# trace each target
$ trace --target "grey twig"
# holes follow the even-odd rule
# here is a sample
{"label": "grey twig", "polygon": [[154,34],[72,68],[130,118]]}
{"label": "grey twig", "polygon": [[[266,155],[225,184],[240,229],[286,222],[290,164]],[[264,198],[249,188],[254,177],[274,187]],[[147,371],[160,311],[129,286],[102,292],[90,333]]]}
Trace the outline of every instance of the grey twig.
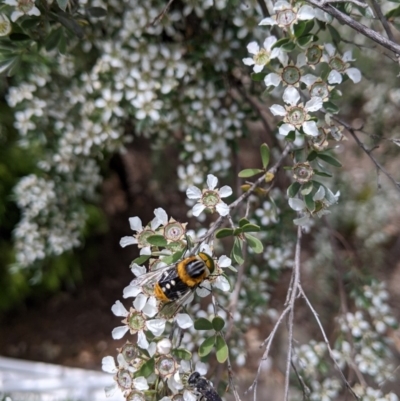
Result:
{"label": "grey twig", "polygon": [[339,124],[343,125],[353,138],[358,145],[368,156],[372,161],[378,170],[380,170],[394,185],[399,192],[400,192],[400,183],[396,181],[393,177],[375,158],[371,153],[376,147],[370,148],[372,149],[367,149],[363,142],[362,143],[356,134],[356,130],[350,125],[343,121],[335,117],[333,117]]}
{"label": "grey twig", "polygon": [[321,0],[320,3],[322,3],[324,5],[333,3],[346,2],[355,4],[363,8],[367,8],[368,6],[367,4],[362,1],[356,0]]}
{"label": "grey twig", "polygon": [[154,26],[163,18],[168,11],[170,7],[174,0],[169,0],[169,1],[165,7],[162,11],[149,25]]}
{"label": "grey twig", "polygon": [[381,22],[382,25],[389,39],[394,42],[394,37],[388,22],[384,15],[383,14],[379,4],[378,4],[376,0],[370,0],[376,16]]}
{"label": "grey twig", "polygon": [[364,25],[353,19],[346,14],[340,11],[331,4],[326,4],[317,0],[305,0],[309,3],[316,7],[317,7],[326,12],[334,17],[340,22],[349,26],[384,47],[392,51],[397,54],[400,54],[400,45],[391,40],[386,38],[372,29]]}

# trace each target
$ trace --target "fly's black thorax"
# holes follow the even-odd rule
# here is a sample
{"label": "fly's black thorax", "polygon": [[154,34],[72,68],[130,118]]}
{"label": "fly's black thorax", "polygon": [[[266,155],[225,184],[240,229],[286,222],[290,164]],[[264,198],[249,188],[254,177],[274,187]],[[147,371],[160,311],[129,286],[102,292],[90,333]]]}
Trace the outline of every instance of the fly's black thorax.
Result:
{"label": "fly's black thorax", "polygon": [[209,275],[209,271],[205,263],[201,260],[194,260],[187,263],[186,267],[186,271],[187,275],[194,279],[202,277],[206,277]]}
{"label": "fly's black thorax", "polygon": [[158,282],[159,286],[167,298],[171,301],[177,300],[190,289],[180,278],[177,273],[177,272],[174,268],[163,273]]}

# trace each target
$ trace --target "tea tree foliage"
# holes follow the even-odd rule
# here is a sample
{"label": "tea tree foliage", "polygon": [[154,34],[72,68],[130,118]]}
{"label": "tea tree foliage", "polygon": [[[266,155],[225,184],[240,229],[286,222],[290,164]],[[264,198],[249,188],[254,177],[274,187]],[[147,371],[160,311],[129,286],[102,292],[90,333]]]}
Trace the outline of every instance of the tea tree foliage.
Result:
{"label": "tea tree foliage", "polygon": [[[249,358],[245,334],[250,327],[269,326],[269,331],[260,342],[260,362],[248,391],[257,399],[263,375],[263,361],[272,361],[270,352],[285,323],[287,328],[282,390],[286,401],[290,395],[312,400],[338,400],[347,392],[357,400],[399,400],[389,386],[396,372],[390,334],[399,325],[390,307],[389,292],[376,271],[386,262],[384,250],[399,231],[389,223],[399,216],[398,200],[400,184],[384,165],[379,147],[394,156],[398,150],[397,126],[400,97],[397,81],[400,46],[395,40],[399,14],[397,3],[353,0],[344,3],[326,0],[286,1],[239,1],[233,0],[147,1],[4,0],[0,6],[0,70],[8,115],[1,115],[1,141],[18,140],[11,146],[35,159],[13,186],[12,196],[21,213],[13,229],[14,252],[13,275],[30,270],[40,272],[44,263],[81,245],[102,176],[102,159],[135,146],[135,138],[146,138],[155,153],[174,145],[179,156],[176,160],[159,160],[176,168],[176,187],[186,194],[185,208],[190,223],[177,220],[161,207],[156,207],[152,221],[143,221],[140,215],[128,219],[132,233],[120,239],[121,247],[136,246],[140,256],[131,263],[132,281],[123,292],[124,303],[117,299],[111,311],[123,321],[111,332],[114,339],[130,336],[116,355],[103,358],[103,369],[115,375],[115,385],[106,392],[121,390],[128,400],[196,400],[205,394],[218,400],[225,390],[240,401],[237,373]],[[309,342],[299,342],[296,333],[301,329],[296,318],[299,308],[313,319]],[[269,303],[273,289],[289,271],[286,299],[273,309]],[[348,157],[354,144],[371,162],[358,167]],[[258,143],[246,168],[236,172],[237,160],[253,144]],[[326,335],[327,324],[334,335]],[[340,231],[348,231],[350,241]]]}

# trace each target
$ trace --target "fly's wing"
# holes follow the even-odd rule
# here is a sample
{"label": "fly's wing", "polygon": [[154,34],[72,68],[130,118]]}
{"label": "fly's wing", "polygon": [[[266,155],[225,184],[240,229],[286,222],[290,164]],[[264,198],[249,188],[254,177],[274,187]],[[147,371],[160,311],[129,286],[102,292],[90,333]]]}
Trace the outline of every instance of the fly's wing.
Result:
{"label": "fly's wing", "polygon": [[182,294],[180,298],[177,299],[167,303],[162,307],[159,313],[159,317],[162,317],[168,319],[174,317],[179,310],[180,310],[182,306],[192,301],[194,295],[193,290],[189,287],[186,286],[186,292]]}
{"label": "fly's wing", "polygon": [[171,269],[175,270],[175,264],[171,264],[173,265],[168,265],[160,268],[156,270],[147,272],[133,280],[130,285],[133,286],[138,287],[151,284],[156,283],[163,274],[165,272]]}

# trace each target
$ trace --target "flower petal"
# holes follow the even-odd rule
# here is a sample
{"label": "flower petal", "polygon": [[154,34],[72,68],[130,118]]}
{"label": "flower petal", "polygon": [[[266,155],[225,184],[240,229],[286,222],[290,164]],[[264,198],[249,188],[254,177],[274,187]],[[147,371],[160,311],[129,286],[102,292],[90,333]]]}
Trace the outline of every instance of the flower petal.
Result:
{"label": "flower petal", "polygon": [[286,116],[287,112],[286,110],[283,106],[276,104],[275,104],[271,106],[270,109],[273,115],[284,116]]}
{"label": "flower petal", "polygon": [[119,370],[118,369],[116,366],[114,358],[111,356],[107,356],[102,359],[102,370],[108,373],[115,373]]}
{"label": "flower petal", "polygon": [[115,381],[115,383],[105,387],[105,394],[107,398],[111,397],[115,394],[118,387],[117,383]]}
{"label": "flower petal", "polygon": [[143,331],[142,330],[138,332],[137,343],[140,348],[144,349],[148,349],[149,345],[147,338]]}
{"label": "flower petal", "polygon": [[264,65],[256,64],[255,64],[253,68],[253,71],[256,73],[258,73],[262,71],[264,67]]}
{"label": "flower petal", "polygon": [[303,76],[302,76],[300,80],[300,81],[305,83],[308,87],[309,86],[313,85],[317,80],[319,78],[311,74],[307,74]]}
{"label": "flower petal", "polygon": [[243,58],[242,61],[245,65],[250,66],[254,65],[255,63],[253,59],[254,58]]}
{"label": "flower petal", "polygon": [[156,218],[160,221],[162,225],[166,225],[168,222],[168,216],[166,212],[163,208],[158,208],[154,210],[154,214]]}
{"label": "flower petal", "polygon": [[287,136],[291,131],[295,131],[295,126],[294,126],[290,124],[285,124],[287,123],[283,124],[279,127],[279,134],[283,136]]}
{"label": "flower petal", "polygon": [[345,71],[348,76],[353,82],[353,83],[357,83],[361,81],[362,76],[360,70],[356,68],[349,68]]}
{"label": "flower petal", "polygon": [[133,303],[133,305],[137,311],[142,311],[142,310],[145,305],[147,301],[147,296],[142,293],[140,293],[136,298]]}
{"label": "flower petal", "polygon": [[133,382],[135,388],[140,391],[147,390],[149,389],[149,386],[147,380],[142,376],[141,376],[134,379]]}
{"label": "flower petal", "polygon": [[336,48],[330,43],[326,43],[324,46],[325,49],[329,56],[333,56],[336,52]]}
{"label": "flower petal", "polygon": [[143,230],[143,227],[141,219],[139,217],[135,216],[130,218],[129,219],[130,228],[134,231],[135,231],[139,232]]}
{"label": "flower petal", "polygon": [[230,186],[224,186],[219,189],[218,193],[220,197],[220,198],[224,198],[229,196],[233,194],[232,189]]}
{"label": "flower petal", "polygon": [[205,375],[207,374],[208,366],[204,362],[198,361],[197,361],[195,365],[195,371],[197,371],[201,375]]}
{"label": "flower petal", "polygon": [[308,226],[312,221],[312,219],[308,216],[303,216],[303,217],[295,219],[293,221],[294,224],[300,226]]}
{"label": "flower petal", "polygon": [[266,86],[275,86],[275,87],[279,85],[282,79],[281,80],[281,76],[275,73],[270,73],[264,78],[264,82]]}
{"label": "flower petal", "polygon": [[218,183],[218,178],[211,174],[208,174],[207,177],[207,185],[210,190],[214,190]]}
{"label": "flower petal", "polygon": [[119,244],[120,244],[120,246],[124,248],[125,247],[129,245],[137,244],[138,243],[137,239],[131,236],[124,236],[126,237],[122,237]]}
{"label": "flower petal", "polygon": [[218,266],[222,268],[228,267],[232,265],[232,260],[228,257],[225,255],[223,255],[219,257],[218,262]]}
{"label": "flower petal", "polygon": [[118,300],[114,303],[114,304],[111,309],[115,316],[126,317],[128,314],[129,313],[122,303]]}
{"label": "flower petal", "polygon": [[229,214],[230,210],[229,206],[225,203],[224,202],[220,202],[215,206],[216,210],[220,215],[221,216],[225,216]]}
{"label": "flower petal", "polygon": [[159,336],[164,332],[165,328],[166,321],[163,319],[155,319],[151,320],[146,321],[146,325],[149,331],[151,331],[155,336]]}
{"label": "flower petal", "polygon": [[204,281],[201,285],[201,286],[196,289],[196,294],[200,297],[205,297],[209,295],[211,291],[211,286],[209,282],[210,281]]}
{"label": "flower petal", "polygon": [[153,317],[158,313],[157,302],[155,298],[156,297],[151,296],[147,301],[147,302],[143,308],[142,311],[145,315],[149,317]]}
{"label": "flower petal", "polygon": [[352,57],[352,52],[353,51],[349,50],[347,51],[343,54],[342,59],[345,62],[354,61],[354,59]]}
{"label": "flower petal", "polygon": [[135,297],[142,292],[142,287],[138,286],[135,286],[129,285],[123,289],[123,298],[134,297]]}
{"label": "flower petal", "polygon": [[266,38],[263,44],[264,48],[269,51],[271,51],[272,46],[277,42],[277,38],[274,36],[270,36]]}
{"label": "flower petal", "polygon": [[314,193],[313,199],[314,201],[318,201],[323,199],[325,196],[325,190],[323,186],[321,185],[315,194]]}
{"label": "flower petal", "polygon": [[181,314],[177,314],[176,319],[178,326],[182,328],[183,329],[185,329],[189,328],[193,326],[193,321],[189,315],[188,314],[180,313]]}
{"label": "flower petal", "polygon": [[303,200],[296,198],[289,198],[288,202],[290,207],[294,210],[296,211],[300,211],[304,209],[305,209],[305,204]]}
{"label": "flower petal", "polygon": [[300,95],[298,91],[298,90],[293,87],[287,87],[284,92],[282,97],[285,103],[289,104],[293,106],[297,104],[300,99]]}
{"label": "flower petal", "polygon": [[304,133],[310,136],[316,137],[320,134],[316,123],[315,121],[307,121],[302,124],[303,129]]}
{"label": "flower petal", "polygon": [[200,199],[202,195],[202,193],[200,189],[194,186],[189,186],[187,190],[186,191],[186,196],[190,199]]}
{"label": "flower petal", "polygon": [[340,84],[342,81],[342,76],[338,71],[334,70],[332,70],[329,74],[327,79],[329,84]]}
{"label": "flower petal", "polygon": [[146,268],[135,263],[133,263],[131,270],[133,274],[137,277],[142,275],[146,273]]}
{"label": "flower petal", "polygon": [[305,109],[310,112],[314,112],[322,108],[323,102],[321,98],[319,97],[312,97],[305,105]]}
{"label": "flower petal", "polygon": [[157,342],[156,348],[158,353],[164,355],[169,354],[171,350],[172,346],[171,340],[168,339],[168,338],[164,338]]}
{"label": "flower petal", "polygon": [[129,329],[130,328],[126,325],[122,326],[119,326],[113,329],[112,332],[112,338],[116,340],[119,339],[121,339],[126,333]]}
{"label": "flower petal", "polygon": [[221,276],[218,276],[213,285],[214,285],[214,287],[218,288],[224,292],[225,292],[229,291],[231,287],[229,282],[225,276],[219,275]]}
{"label": "flower petal", "polygon": [[258,43],[254,41],[252,42],[251,42],[247,45],[247,49],[249,53],[253,54],[257,54],[258,53],[260,49]]}
{"label": "flower petal", "polygon": [[314,8],[308,5],[303,5],[299,10],[297,14],[298,19],[303,20],[309,20],[314,18],[315,16]]}
{"label": "flower petal", "polygon": [[196,401],[198,399],[197,396],[196,396],[191,392],[187,390],[184,390],[183,397],[184,401]]}
{"label": "flower petal", "polygon": [[193,215],[197,217],[198,216],[203,212],[206,207],[202,204],[201,203],[197,203],[193,208],[192,211]]}
{"label": "flower petal", "polygon": [[262,26],[263,25],[275,25],[276,23],[276,22],[273,18],[269,17],[262,19],[260,23],[258,24]]}

